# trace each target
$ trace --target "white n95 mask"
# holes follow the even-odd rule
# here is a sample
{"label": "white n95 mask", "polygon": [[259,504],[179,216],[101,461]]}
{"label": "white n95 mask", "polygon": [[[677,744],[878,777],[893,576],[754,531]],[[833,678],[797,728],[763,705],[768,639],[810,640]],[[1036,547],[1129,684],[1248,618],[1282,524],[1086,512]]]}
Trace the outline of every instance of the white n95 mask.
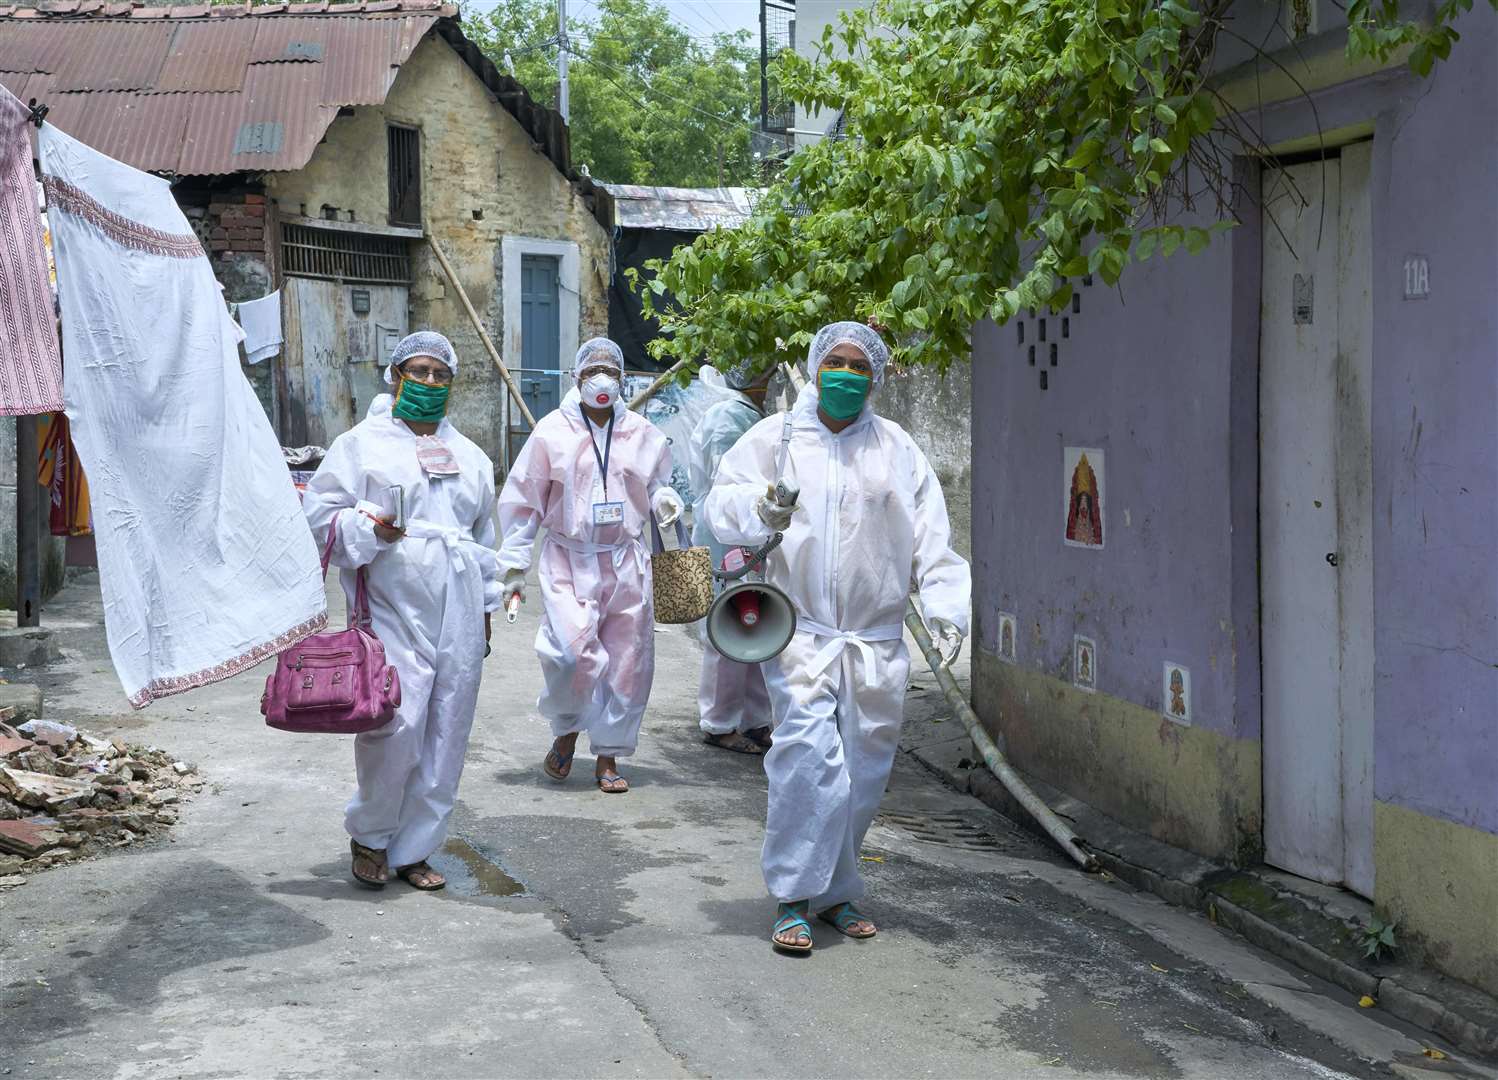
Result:
{"label": "white n95 mask", "polygon": [[589,377],[582,383],[580,394],[583,403],[592,407],[603,408],[612,406],[620,397],[621,389],[619,380],[606,375],[598,374]]}

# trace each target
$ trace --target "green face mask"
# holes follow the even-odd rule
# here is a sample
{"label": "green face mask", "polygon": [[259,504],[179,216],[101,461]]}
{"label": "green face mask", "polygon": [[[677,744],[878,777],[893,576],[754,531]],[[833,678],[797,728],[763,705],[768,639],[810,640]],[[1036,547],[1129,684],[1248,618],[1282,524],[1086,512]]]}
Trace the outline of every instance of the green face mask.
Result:
{"label": "green face mask", "polygon": [[860,414],[872,389],[872,377],[847,370],[826,370],[819,372],[819,401],[821,409],[832,419],[840,421],[853,419]]}
{"label": "green face mask", "polygon": [[392,411],[394,417],[420,423],[437,423],[445,416],[451,385],[434,386],[401,376],[399,382]]}

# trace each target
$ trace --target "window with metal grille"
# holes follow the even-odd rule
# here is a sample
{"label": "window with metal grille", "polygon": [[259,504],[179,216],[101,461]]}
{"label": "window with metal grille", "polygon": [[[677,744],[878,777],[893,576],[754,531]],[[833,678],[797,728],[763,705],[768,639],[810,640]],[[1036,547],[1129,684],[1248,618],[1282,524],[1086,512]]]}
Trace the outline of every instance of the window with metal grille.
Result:
{"label": "window with metal grille", "polygon": [[387,125],[388,160],[389,219],[391,224],[410,224],[417,225],[421,224],[420,145],[420,133],[418,129],[393,125]]}
{"label": "window with metal grille", "polygon": [[410,261],[405,239],[343,230],[326,229],[282,222],[282,266],[287,275],[364,283],[389,284],[408,284],[410,279]]}

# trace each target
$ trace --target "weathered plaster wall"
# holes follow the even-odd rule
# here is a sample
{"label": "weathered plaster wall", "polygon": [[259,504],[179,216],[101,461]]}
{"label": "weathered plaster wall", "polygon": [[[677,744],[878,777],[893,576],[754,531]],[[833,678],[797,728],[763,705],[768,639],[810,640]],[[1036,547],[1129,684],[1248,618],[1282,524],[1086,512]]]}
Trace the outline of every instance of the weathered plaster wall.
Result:
{"label": "weathered plaster wall", "polygon": [[[1254,216],[1202,256],[1153,261],[1133,270],[1123,293],[1097,285],[1081,287],[1076,310],[1026,317],[1023,343],[1016,324],[974,329],[972,454],[976,645],[984,677],[975,681],[975,703],[987,724],[1009,737],[1016,764],[1160,836],[1206,854],[1240,859],[1254,855],[1262,805],[1254,742],[1258,738],[1257,581],[1253,546],[1257,459],[1235,450],[1234,433],[1256,421],[1256,354],[1235,349],[1234,340],[1257,342],[1258,239]],[[1068,445],[1104,451],[1104,547],[1100,550],[1064,546],[1066,483],[1062,453]],[[1192,672],[1193,731],[1180,731],[1162,716],[1162,668],[1167,659]],[[1096,642],[1096,693],[1071,691],[1074,635]],[[999,611],[1017,616],[1016,664],[997,662]]]}
{"label": "weathered plaster wall", "polygon": [[[384,106],[356,108],[353,115],[337,118],[308,166],[299,172],[271,177],[267,186],[282,213],[319,217],[325,205],[340,209],[340,218],[384,226],[388,216],[386,121],[421,129],[422,207],[429,229],[442,245],[494,343],[503,348],[501,240],[507,235],[576,242],[580,251],[579,339],[608,332],[609,236],[550,160],[532,148],[530,137],[445,42],[429,36],[402,67]],[[434,328],[450,337],[462,361],[450,415],[459,428],[481,445],[499,467],[503,458],[503,382],[426,245],[415,242],[410,303],[410,328]],[[558,368],[570,369],[572,356],[558,357]]]}
{"label": "weathered plaster wall", "polygon": [[[1498,24],[1490,11],[1461,21],[1462,40],[1428,82],[1378,118],[1374,175],[1374,503],[1377,799],[1498,834],[1498,512],[1498,246],[1498,206],[1491,183],[1498,169]],[[1403,262],[1410,252],[1426,255],[1432,268],[1430,297],[1416,302],[1403,300]]]}
{"label": "weathered plaster wall", "polygon": [[952,527],[954,547],[962,554],[970,557],[972,456],[970,441],[972,398],[972,372],[969,364],[960,362],[941,375],[930,369],[892,370],[875,399],[876,412],[905,426],[928,458],[941,483]]}
{"label": "weathered plaster wall", "polygon": [[[1260,235],[1252,220],[1202,254],[1132,267],[1119,293],[1086,288],[1044,392],[1013,326],[975,328],[974,514],[977,638],[974,697],[986,723],[1005,733],[1017,763],[1156,835],[1209,854],[1251,854],[1260,725],[1257,584],[1257,374]],[[1498,989],[1498,567],[1492,538],[1498,534],[1498,254],[1498,213],[1489,178],[1498,174],[1498,27],[1488,11],[1464,16],[1453,56],[1424,81],[1397,66],[1338,84],[1327,76],[1338,60],[1325,39],[1308,43],[1305,78],[1314,79],[1315,107],[1292,95],[1255,118],[1272,144],[1303,148],[1321,130],[1374,139],[1372,196],[1375,761],[1375,903],[1400,920],[1411,946],[1451,974]],[[1106,548],[1100,552],[1062,548],[1061,447],[1099,447],[1107,452]],[[1159,719],[1161,663],[1168,655],[1192,669],[1195,726],[1184,732]],[[1073,632],[1098,641],[1098,693],[1069,688]],[[1430,298],[1404,299],[1404,263],[1413,254],[1430,260]],[[996,660],[997,611],[1018,615],[1018,663]]]}

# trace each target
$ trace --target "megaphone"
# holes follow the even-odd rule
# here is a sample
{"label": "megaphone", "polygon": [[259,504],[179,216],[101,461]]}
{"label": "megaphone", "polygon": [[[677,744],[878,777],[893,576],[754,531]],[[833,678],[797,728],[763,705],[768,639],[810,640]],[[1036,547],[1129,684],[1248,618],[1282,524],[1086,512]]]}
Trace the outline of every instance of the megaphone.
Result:
{"label": "megaphone", "polygon": [[714,572],[715,578],[726,586],[713,603],[704,621],[711,646],[727,659],[746,664],[760,663],[776,656],[786,648],[795,633],[797,618],[794,607],[783,591],[763,581],[743,580],[750,573],[763,568],[765,558],[782,542],[783,534],[778,532],[758,551],[737,547],[727,550],[721,569]]}
{"label": "megaphone", "polygon": [[795,633],[797,619],[794,607],[784,592],[774,586],[759,581],[742,581],[724,590],[715,600],[706,617],[706,630],[711,645],[727,659],[746,664],[760,663],[776,656],[787,647]]}

